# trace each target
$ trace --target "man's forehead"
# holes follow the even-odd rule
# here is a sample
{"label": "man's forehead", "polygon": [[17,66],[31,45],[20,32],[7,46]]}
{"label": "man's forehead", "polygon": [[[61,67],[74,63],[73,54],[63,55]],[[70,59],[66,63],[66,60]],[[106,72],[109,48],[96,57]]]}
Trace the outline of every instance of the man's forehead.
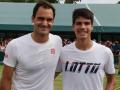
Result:
{"label": "man's forehead", "polygon": [[80,18],[82,17],[78,18],[74,21],[79,22],[91,22],[91,20],[86,18]]}
{"label": "man's forehead", "polygon": [[42,16],[37,16],[37,18],[42,19],[51,19],[52,21],[53,17],[50,17]]}

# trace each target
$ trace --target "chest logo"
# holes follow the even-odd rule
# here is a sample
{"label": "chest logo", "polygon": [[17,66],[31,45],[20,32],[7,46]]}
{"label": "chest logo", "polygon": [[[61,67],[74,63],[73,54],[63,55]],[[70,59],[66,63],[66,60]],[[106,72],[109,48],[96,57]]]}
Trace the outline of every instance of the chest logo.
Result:
{"label": "chest logo", "polygon": [[[82,69],[83,69],[83,70],[85,74],[90,73],[97,73],[98,69],[99,71],[100,63],[93,63],[79,62],[74,62],[70,63],[68,60],[65,65],[65,71],[74,72],[80,73]],[[84,66],[84,70],[83,68]]]}
{"label": "chest logo", "polygon": [[51,48],[51,50],[50,48],[51,54],[55,54],[55,48]]}

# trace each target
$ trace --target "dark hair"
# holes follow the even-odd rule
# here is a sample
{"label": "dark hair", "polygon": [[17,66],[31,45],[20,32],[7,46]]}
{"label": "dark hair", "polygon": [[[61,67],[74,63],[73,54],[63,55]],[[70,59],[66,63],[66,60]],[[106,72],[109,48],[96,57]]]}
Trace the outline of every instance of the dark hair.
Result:
{"label": "dark hair", "polygon": [[55,18],[55,9],[52,4],[44,0],[43,2],[43,0],[39,0],[34,7],[32,17],[35,17],[39,7],[43,7],[48,9],[52,9],[53,13],[53,17]]}
{"label": "dark hair", "polygon": [[94,15],[89,9],[83,8],[77,8],[79,9],[75,9],[73,12],[72,19],[72,23],[74,24],[76,19],[80,17],[80,16],[87,19],[90,19],[92,24],[93,24]]}

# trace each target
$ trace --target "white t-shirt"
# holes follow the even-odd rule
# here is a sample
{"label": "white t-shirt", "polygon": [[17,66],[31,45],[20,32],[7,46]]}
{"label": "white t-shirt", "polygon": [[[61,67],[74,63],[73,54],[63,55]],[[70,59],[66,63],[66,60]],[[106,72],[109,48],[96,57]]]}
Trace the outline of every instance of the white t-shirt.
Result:
{"label": "white t-shirt", "polygon": [[115,74],[115,71],[113,61],[113,55],[110,49],[93,41],[93,46],[89,50],[83,51],[76,48],[75,43],[75,42],[71,44],[64,47],[63,48],[60,56],[60,60],[58,64],[57,71],[58,72],[62,71],[63,75],[63,90],[103,90],[103,85],[104,77],[105,73],[111,74]]}
{"label": "white t-shirt", "polygon": [[62,41],[60,37],[55,35],[49,34],[49,39],[46,43],[40,44],[36,43],[31,37],[31,33],[26,35],[25,35],[19,38],[13,40],[7,45],[5,53],[6,53],[3,63],[11,67],[15,67],[16,70],[15,71],[13,77],[13,86],[14,90],[53,90],[53,88],[54,74],[59,57],[62,45]]}

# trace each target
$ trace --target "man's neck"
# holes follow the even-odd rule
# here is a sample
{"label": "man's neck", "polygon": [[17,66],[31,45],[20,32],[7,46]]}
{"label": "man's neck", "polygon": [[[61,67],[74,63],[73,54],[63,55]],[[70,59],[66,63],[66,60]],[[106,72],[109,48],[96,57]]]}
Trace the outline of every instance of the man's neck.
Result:
{"label": "man's neck", "polygon": [[48,41],[49,37],[49,35],[45,35],[35,34],[34,31],[31,35],[33,40],[38,43],[44,43]]}
{"label": "man's neck", "polygon": [[93,40],[76,40],[75,43],[76,48],[80,49],[81,50],[87,50],[91,48],[93,44],[92,41]]}

